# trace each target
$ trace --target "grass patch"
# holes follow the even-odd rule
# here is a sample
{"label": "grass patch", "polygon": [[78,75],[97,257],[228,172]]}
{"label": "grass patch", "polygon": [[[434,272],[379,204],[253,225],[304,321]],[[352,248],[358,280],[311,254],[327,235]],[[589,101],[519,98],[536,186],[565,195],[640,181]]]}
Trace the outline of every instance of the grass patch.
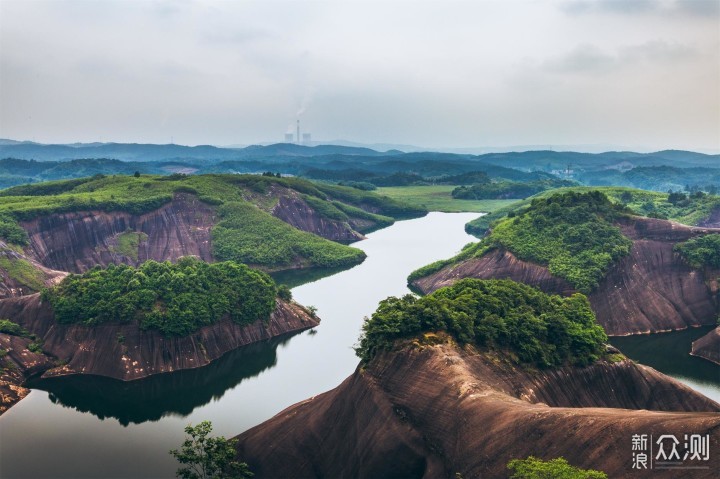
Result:
{"label": "grass patch", "polygon": [[431,185],[426,186],[386,187],[378,188],[377,192],[390,198],[432,211],[449,212],[492,212],[502,207],[515,202],[515,200],[476,200],[456,199],[452,197],[452,191],[457,188],[452,185]]}
{"label": "grass patch", "polygon": [[30,338],[31,334],[26,330],[16,323],[6,319],[0,319],[0,333],[6,334],[19,337]]}
{"label": "grass patch", "polygon": [[228,203],[217,210],[221,219],[212,232],[214,255],[218,260],[229,260],[256,265],[263,265],[275,270],[295,266],[338,267],[356,264],[365,259],[365,253],[358,249],[336,243],[295,228],[252,205],[245,203]]}
{"label": "grass patch", "polygon": [[44,277],[43,273],[26,260],[22,259],[13,259],[5,257],[0,257],[0,269],[5,270],[8,276],[19,283],[36,291],[40,291],[44,286]]}
{"label": "grass patch", "polygon": [[110,250],[132,259],[134,261],[138,260],[139,247],[140,243],[148,239],[148,235],[142,232],[127,231],[117,236],[117,246],[116,246]]}

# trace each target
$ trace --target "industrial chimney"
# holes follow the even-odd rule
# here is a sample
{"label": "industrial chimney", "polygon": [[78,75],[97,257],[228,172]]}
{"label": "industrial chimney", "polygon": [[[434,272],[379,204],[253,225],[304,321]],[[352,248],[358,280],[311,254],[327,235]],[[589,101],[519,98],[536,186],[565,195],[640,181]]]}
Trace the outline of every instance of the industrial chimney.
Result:
{"label": "industrial chimney", "polygon": [[296,140],[298,145],[302,144],[301,143],[300,128],[300,121],[301,120],[297,119],[297,133]]}

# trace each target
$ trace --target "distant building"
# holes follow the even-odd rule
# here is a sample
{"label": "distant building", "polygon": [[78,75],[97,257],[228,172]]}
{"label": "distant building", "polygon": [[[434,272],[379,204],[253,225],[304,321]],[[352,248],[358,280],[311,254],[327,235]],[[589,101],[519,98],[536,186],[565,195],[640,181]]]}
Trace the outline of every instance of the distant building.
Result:
{"label": "distant building", "polygon": [[302,144],[305,145],[309,145],[311,142],[311,134],[309,133],[303,133],[302,136]]}
{"label": "distant building", "polygon": [[284,141],[286,143],[293,143],[294,141],[294,135],[291,133],[286,133],[284,137],[285,138]]}

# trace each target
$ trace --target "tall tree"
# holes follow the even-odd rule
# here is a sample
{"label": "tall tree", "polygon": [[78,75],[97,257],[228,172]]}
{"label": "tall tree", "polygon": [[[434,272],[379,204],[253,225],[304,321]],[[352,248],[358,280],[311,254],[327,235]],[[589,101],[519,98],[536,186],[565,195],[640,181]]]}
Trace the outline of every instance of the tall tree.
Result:
{"label": "tall tree", "polygon": [[229,440],[222,436],[218,437],[209,437],[213,424],[209,421],[204,421],[196,426],[188,425],[184,430],[188,436],[183,443],[180,450],[174,449],[169,452],[184,466],[177,470],[176,477],[183,479],[246,479],[251,478],[255,475],[250,471],[246,463],[241,463],[235,460],[236,451],[235,447],[237,440],[233,439]]}

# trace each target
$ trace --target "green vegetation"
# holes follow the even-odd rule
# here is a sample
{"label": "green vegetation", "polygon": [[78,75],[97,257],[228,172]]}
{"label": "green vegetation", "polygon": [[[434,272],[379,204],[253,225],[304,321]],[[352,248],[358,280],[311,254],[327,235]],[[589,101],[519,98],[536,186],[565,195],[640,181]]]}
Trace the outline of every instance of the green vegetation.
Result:
{"label": "green vegetation", "polygon": [[266,274],[232,262],[224,262],[209,264],[190,257],[180,259],[177,263],[148,261],[137,268],[125,265],[111,265],[104,269],[97,267],[81,275],[69,275],[57,286],[43,291],[43,300],[49,301],[53,308],[58,322],[94,325],[106,322],[127,322],[138,320],[142,329],[156,329],[167,335],[185,336],[204,326],[212,324],[226,315],[239,324],[249,324],[259,319],[267,320],[275,305],[276,289],[273,281]]}
{"label": "green vegetation", "polygon": [[315,185],[319,191],[320,191],[328,197],[351,205],[373,213],[398,219],[405,219],[419,217],[425,215],[428,210],[422,206],[408,202],[400,201],[398,199],[383,195],[373,192],[369,192],[354,188],[320,183]]}
{"label": "green vegetation", "polygon": [[19,325],[9,320],[5,319],[0,319],[0,333],[16,336],[29,338],[31,337],[30,333]]}
{"label": "green vegetation", "polygon": [[720,208],[720,196],[695,193],[685,197],[685,200],[670,202],[668,193],[664,193],[621,187],[572,187],[545,191],[525,200],[507,203],[501,208],[496,210],[490,214],[469,222],[466,226],[466,232],[481,238],[494,223],[506,217],[509,213],[521,210],[529,205],[533,199],[546,198],[554,194],[570,192],[586,193],[592,191],[599,191],[606,195],[613,202],[627,206],[633,212],[638,215],[667,219],[688,225],[696,225],[710,216],[713,211]]}
{"label": "green vegetation", "polygon": [[[27,349],[32,352],[40,354],[43,352],[42,347],[42,341],[38,339],[35,335],[26,330],[19,325],[7,319],[0,319],[0,333],[30,339],[33,341],[27,345]],[[2,357],[1,353],[0,357]]]}
{"label": "green vegetation", "polygon": [[[359,208],[337,201],[333,201],[332,204],[338,209],[347,215],[356,219],[369,220],[375,223],[375,225],[372,229],[382,228],[390,225],[394,223],[394,219],[388,216],[371,213]],[[368,228],[360,228],[359,231],[363,233],[369,232]]]}
{"label": "green vegetation", "polygon": [[[275,269],[296,265],[334,266],[355,264],[365,258],[361,251],[328,241],[309,233],[303,233],[274,218],[270,213],[281,195],[300,193],[306,202],[322,216],[338,221],[369,220],[373,225],[363,222],[365,231],[391,224],[395,219],[421,216],[426,210],[369,192],[342,186],[317,184],[297,178],[280,178],[276,176],[216,174],[191,176],[175,174],[167,176],[104,176],[19,186],[0,192],[0,237],[13,244],[27,244],[27,235],[17,222],[55,213],[96,210],[107,211],[124,211],[134,214],[142,214],[156,209],[169,202],[177,194],[193,194],[208,205],[220,206],[224,221],[212,233],[219,243],[214,245],[218,258],[245,261]],[[142,233],[128,232],[119,235],[116,252],[137,259],[137,245],[144,240]],[[242,232],[239,238],[232,238],[238,231]]]}
{"label": "green vegetation", "polygon": [[448,185],[433,185],[427,186],[389,187],[380,188],[376,191],[382,195],[432,211],[451,212],[491,212],[510,204],[515,203],[515,200],[459,200],[452,197],[452,192],[456,186]]}
{"label": "green vegetation", "polygon": [[617,216],[626,212],[623,207],[613,204],[601,192],[580,193],[568,192],[547,197],[533,199],[525,209],[510,210],[507,214],[509,218],[495,223],[491,234],[478,243],[468,245],[455,257],[433,263],[411,273],[408,280],[412,281],[438,271],[448,265],[474,257],[480,257],[490,250],[499,247],[509,250],[521,259],[537,262],[548,266],[552,274],[567,279],[577,290],[588,293],[595,288],[612,262],[629,253],[631,241],[623,236],[618,228],[610,224]]}
{"label": "green vegetation", "polygon": [[680,254],[690,266],[697,269],[701,269],[705,267],[720,269],[720,234],[710,234],[704,236],[693,238],[685,242],[676,244],[674,250],[680,253]]}
{"label": "green vegetation", "polygon": [[401,298],[391,297],[382,301],[374,314],[363,325],[363,332],[356,353],[365,362],[371,360],[379,351],[392,349],[395,340],[416,337],[426,332],[446,331],[459,342],[504,352],[518,362],[543,367],[559,366],[564,364],[587,365],[601,357],[607,337],[602,328],[596,321],[587,298],[579,293],[567,298],[546,294],[526,285],[506,280],[487,280],[463,279],[452,286],[440,289],[425,297],[407,295]]}
{"label": "green vegetation", "polygon": [[114,249],[115,252],[123,255],[135,261],[138,261],[139,247],[140,243],[148,239],[148,235],[142,232],[126,231],[116,237],[117,245]]}
{"label": "green vegetation", "polygon": [[572,191],[543,198],[534,198],[525,209],[510,211],[507,219],[495,223],[491,234],[478,243],[466,246],[460,254],[455,257],[428,265],[412,273],[409,277],[409,282],[433,273],[446,266],[473,257],[480,257],[490,250],[498,247],[507,249],[521,259],[547,265],[552,274],[565,279],[581,292],[588,293],[596,287],[612,263],[629,252],[632,244],[612,223],[618,216],[627,213],[626,208],[612,202],[601,192],[576,193]]}
{"label": "green vegetation", "polygon": [[320,215],[331,220],[342,221],[348,221],[349,217],[345,213],[332,203],[310,195],[303,195],[303,200]]}
{"label": "green vegetation", "polygon": [[9,277],[17,282],[34,290],[39,292],[44,286],[44,276],[42,272],[25,259],[15,258],[0,256],[0,270],[4,270]]}
{"label": "green vegetation", "polygon": [[558,458],[546,461],[531,456],[526,459],[515,459],[510,461],[507,466],[514,474],[509,479],[607,479],[607,475],[603,472],[595,470],[588,470],[577,468],[571,465],[563,458]]}
{"label": "green vegetation", "polygon": [[532,201],[531,206],[495,226],[489,238],[493,245],[504,248],[514,253],[520,259],[545,264],[553,275],[564,278],[580,291],[588,293],[595,288],[613,262],[629,253],[632,241],[622,235],[619,228],[611,224],[625,209],[612,203],[601,192],[578,193],[570,192]]}
{"label": "green vegetation", "polygon": [[481,241],[479,242],[466,244],[456,256],[446,259],[442,259],[422,267],[412,272],[408,277],[408,284],[420,278],[428,276],[440,270],[449,265],[453,264],[475,257],[480,257],[493,248],[492,247],[489,241]]}
{"label": "green vegetation", "polygon": [[556,188],[572,186],[577,183],[571,181],[552,178],[554,179],[543,179],[526,182],[500,181],[481,184],[476,184],[469,186],[459,186],[452,191],[452,197],[457,199],[470,200],[526,198],[540,192]]}
{"label": "green vegetation", "polygon": [[301,231],[247,203],[229,203],[217,209],[221,220],[212,231],[212,235],[215,257],[220,260],[229,260],[256,265],[262,265],[277,269],[294,265],[324,267],[337,267],[357,264],[365,258],[365,253],[358,249],[335,243],[307,232]]}
{"label": "green vegetation", "polygon": [[169,452],[183,466],[177,470],[176,477],[184,479],[248,479],[255,475],[250,471],[246,463],[241,463],[235,460],[237,439],[229,440],[222,436],[216,437],[208,436],[212,431],[212,422],[204,421],[196,426],[189,425],[185,428],[185,432],[188,436],[184,441],[180,450],[174,449]]}
{"label": "green vegetation", "polygon": [[0,214],[0,237],[9,243],[24,246],[28,244],[28,237],[26,231],[21,227],[17,223],[13,218],[6,214]]}
{"label": "green vegetation", "polygon": [[720,186],[720,169],[717,160],[707,163],[715,168],[701,167],[683,167],[669,166],[675,163],[669,160],[666,165],[637,167],[624,172],[613,169],[605,169],[598,171],[590,171],[580,174],[580,180],[589,185],[609,185],[624,186],[664,192],[671,190],[678,191],[684,189],[702,189],[716,195]]}

